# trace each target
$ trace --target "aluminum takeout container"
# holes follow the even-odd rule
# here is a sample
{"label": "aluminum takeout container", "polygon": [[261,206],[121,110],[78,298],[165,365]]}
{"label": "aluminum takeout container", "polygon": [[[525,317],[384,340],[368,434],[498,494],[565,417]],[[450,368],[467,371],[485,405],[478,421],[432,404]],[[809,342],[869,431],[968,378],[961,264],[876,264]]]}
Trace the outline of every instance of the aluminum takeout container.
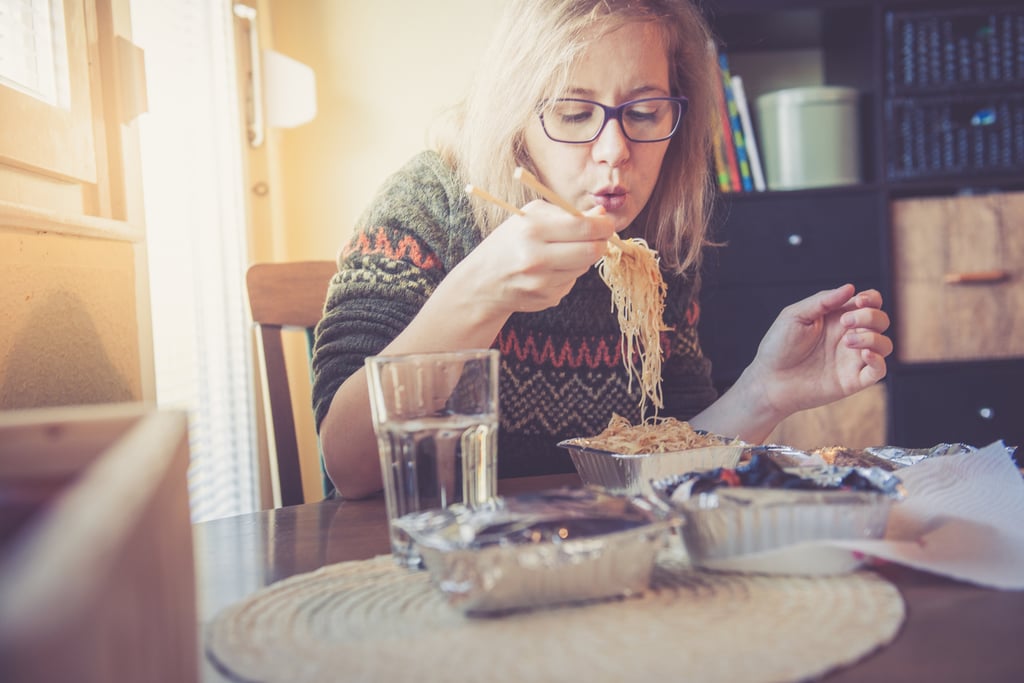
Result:
{"label": "aluminum takeout container", "polygon": [[471,616],[644,593],[648,587],[655,560],[679,520],[647,499],[612,495],[602,490],[590,487],[581,489],[558,489],[496,499],[476,509],[461,505],[399,517],[391,523],[413,539],[435,586],[442,592],[451,606]]}
{"label": "aluminum takeout container", "polygon": [[602,487],[613,493],[633,495],[646,495],[651,493],[650,482],[693,471],[736,466],[747,445],[743,443],[715,445],[683,450],[651,453],[625,454],[589,447],[587,438],[574,438],[559,442],[558,446],[566,448],[584,484]]}
{"label": "aluminum takeout container", "polygon": [[902,484],[893,473],[876,468],[849,468],[822,466],[796,468],[785,471],[824,486],[834,486],[853,471],[872,484],[872,490],[766,488],[740,486],[723,486],[707,492],[693,493],[688,487],[693,478],[682,475],[653,482],[652,489],[656,501],[682,516],[681,535],[692,563],[704,568],[791,574],[825,574],[853,570],[864,558],[847,550],[827,546],[823,541],[876,539],[884,537],[891,506],[903,497]]}

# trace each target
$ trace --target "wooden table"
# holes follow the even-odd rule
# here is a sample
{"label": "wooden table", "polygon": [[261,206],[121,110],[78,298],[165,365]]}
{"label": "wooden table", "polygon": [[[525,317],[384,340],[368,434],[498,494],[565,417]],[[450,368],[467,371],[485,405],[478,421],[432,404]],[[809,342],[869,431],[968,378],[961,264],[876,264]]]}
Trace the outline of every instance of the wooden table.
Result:
{"label": "wooden table", "polygon": [[[876,569],[901,590],[908,611],[905,623],[895,642],[853,666],[835,672],[824,679],[830,683],[865,681],[950,683],[1012,681],[1024,681],[1024,654],[1020,651],[1024,622],[1024,591],[1011,592],[985,589],[892,565]],[[332,563],[369,558],[390,552],[383,498],[378,497],[362,501],[332,500],[231,517],[193,525],[201,624],[207,624],[223,608],[267,584]],[[577,474],[503,480],[499,485],[502,494],[579,484]],[[202,657],[202,682],[207,683],[229,681]]]}

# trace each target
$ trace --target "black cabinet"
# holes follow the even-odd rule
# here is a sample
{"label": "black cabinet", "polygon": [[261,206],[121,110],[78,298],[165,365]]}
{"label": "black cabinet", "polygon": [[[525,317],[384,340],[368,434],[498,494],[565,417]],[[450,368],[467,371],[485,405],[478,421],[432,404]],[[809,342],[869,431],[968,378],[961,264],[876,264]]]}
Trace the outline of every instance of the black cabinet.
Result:
{"label": "black cabinet", "polygon": [[[1010,446],[1024,446],[1024,362],[981,362],[970,364],[944,364],[905,369],[888,380],[892,400],[893,444],[923,449],[939,443],[964,443],[983,446],[1000,439]],[[1018,463],[1024,467],[1024,450],[1016,454]]]}
{"label": "black cabinet", "polygon": [[[750,94],[777,88],[809,75],[818,81],[798,84],[849,86],[859,92],[861,184],[811,190],[726,193],[720,195],[711,236],[727,246],[708,251],[703,272],[701,335],[719,389],[729,386],[753,357],[764,332],[784,306],[817,291],[848,282],[881,290],[892,314],[894,273],[891,249],[891,202],[907,198],[1024,190],[1024,2],[1009,0],[706,0],[702,4],[735,75],[742,74],[757,128],[757,112]],[[950,441],[984,445],[1002,437],[1007,443],[1024,441],[1024,359],[989,361],[980,358],[928,364],[901,363],[893,356],[885,386],[888,443],[919,447]],[[1024,263],[1008,276],[1024,278]]]}
{"label": "black cabinet", "polygon": [[720,203],[711,239],[724,246],[706,254],[700,332],[705,351],[712,362],[715,381],[720,388],[730,385],[755,355],[759,341],[783,307],[817,292],[851,281],[859,288],[882,288],[883,277],[880,255],[884,245],[885,203],[880,191],[869,188],[857,188],[842,192],[827,190],[789,193],[767,193],[726,195]]}

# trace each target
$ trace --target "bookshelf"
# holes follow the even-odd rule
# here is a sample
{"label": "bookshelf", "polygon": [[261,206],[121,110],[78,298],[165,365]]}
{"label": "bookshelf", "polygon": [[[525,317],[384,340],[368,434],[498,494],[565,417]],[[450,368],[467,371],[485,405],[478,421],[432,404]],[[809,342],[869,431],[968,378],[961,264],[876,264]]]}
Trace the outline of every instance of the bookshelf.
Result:
{"label": "bookshelf", "polygon": [[[730,385],[754,355],[758,342],[782,306],[845,281],[881,290],[894,322],[890,333],[897,347],[879,397],[884,443],[923,448],[956,438],[982,446],[998,438],[1024,446],[1024,399],[1018,387],[1024,374],[1024,352],[990,353],[991,343],[954,356],[920,360],[900,352],[903,341],[913,344],[920,330],[900,327],[923,316],[896,314],[931,307],[936,300],[957,300],[940,276],[908,285],[907,265],[920,259],[949,260],[951,249],[979,251],[970,262],[992,262],[998,251],[969,237],[993,205],[1019,207],[1024,195],[1024,4],[1011,0],[704,0],[703,5],[733,75],[741,77],[756,136],[760,136],[756,100],[765,93],[793,87],[842,86],[857,89],[859,183],[793,190],[721,193],[713,223],[713,237],[729,246],[710,253],[705,264],[701,334],[720,390]],[[927,219],[938,204],[957,221],[944,228],[947,241],[916,256],[898,235]],[[1005,278],[971,285],[970,295],[980,300],[1021,301],[1024,264],[1000,262]],[[840,404],[805,422],[831,426],[853,446],[878,445],[879,431],[866,425],[860,433],[848,425],[848,412]],[[955,338],[1012,333],[1024,324],[1024,311],[1001,311],[1016,324],[976,318],[967,329],[933,329]],[[828,433],[802,435],[803,446],[830,438]],[[1000,229],[1017,234],[1024,225],[1007,219]],[[944,265],[937,263],[921,272],[939,273]]]}

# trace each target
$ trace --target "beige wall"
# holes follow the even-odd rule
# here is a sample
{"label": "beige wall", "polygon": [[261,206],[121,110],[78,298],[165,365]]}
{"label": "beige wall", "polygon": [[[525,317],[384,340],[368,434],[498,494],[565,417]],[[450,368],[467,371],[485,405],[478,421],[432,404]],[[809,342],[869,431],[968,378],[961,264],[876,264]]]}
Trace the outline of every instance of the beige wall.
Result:
{"label": "beige wall", "polygon": [[312,123],[279,133],[283,209],[280,214],[287,232],[287,259],[333,258],[380,183],[426,143],[428,123],[462,94],[504,2],[499,0],[375,0],[368,2],[327,0],[271,0],[274,49],[313,67],[317,75],[318,115]]}
{"label": "beige wall", "polygon": [[19,231],[0,230],[0,319],[4,330],[0,334],[0,410],[32,407],[131,401],[142,398],[136,308],[134,246],[127,242]]}

